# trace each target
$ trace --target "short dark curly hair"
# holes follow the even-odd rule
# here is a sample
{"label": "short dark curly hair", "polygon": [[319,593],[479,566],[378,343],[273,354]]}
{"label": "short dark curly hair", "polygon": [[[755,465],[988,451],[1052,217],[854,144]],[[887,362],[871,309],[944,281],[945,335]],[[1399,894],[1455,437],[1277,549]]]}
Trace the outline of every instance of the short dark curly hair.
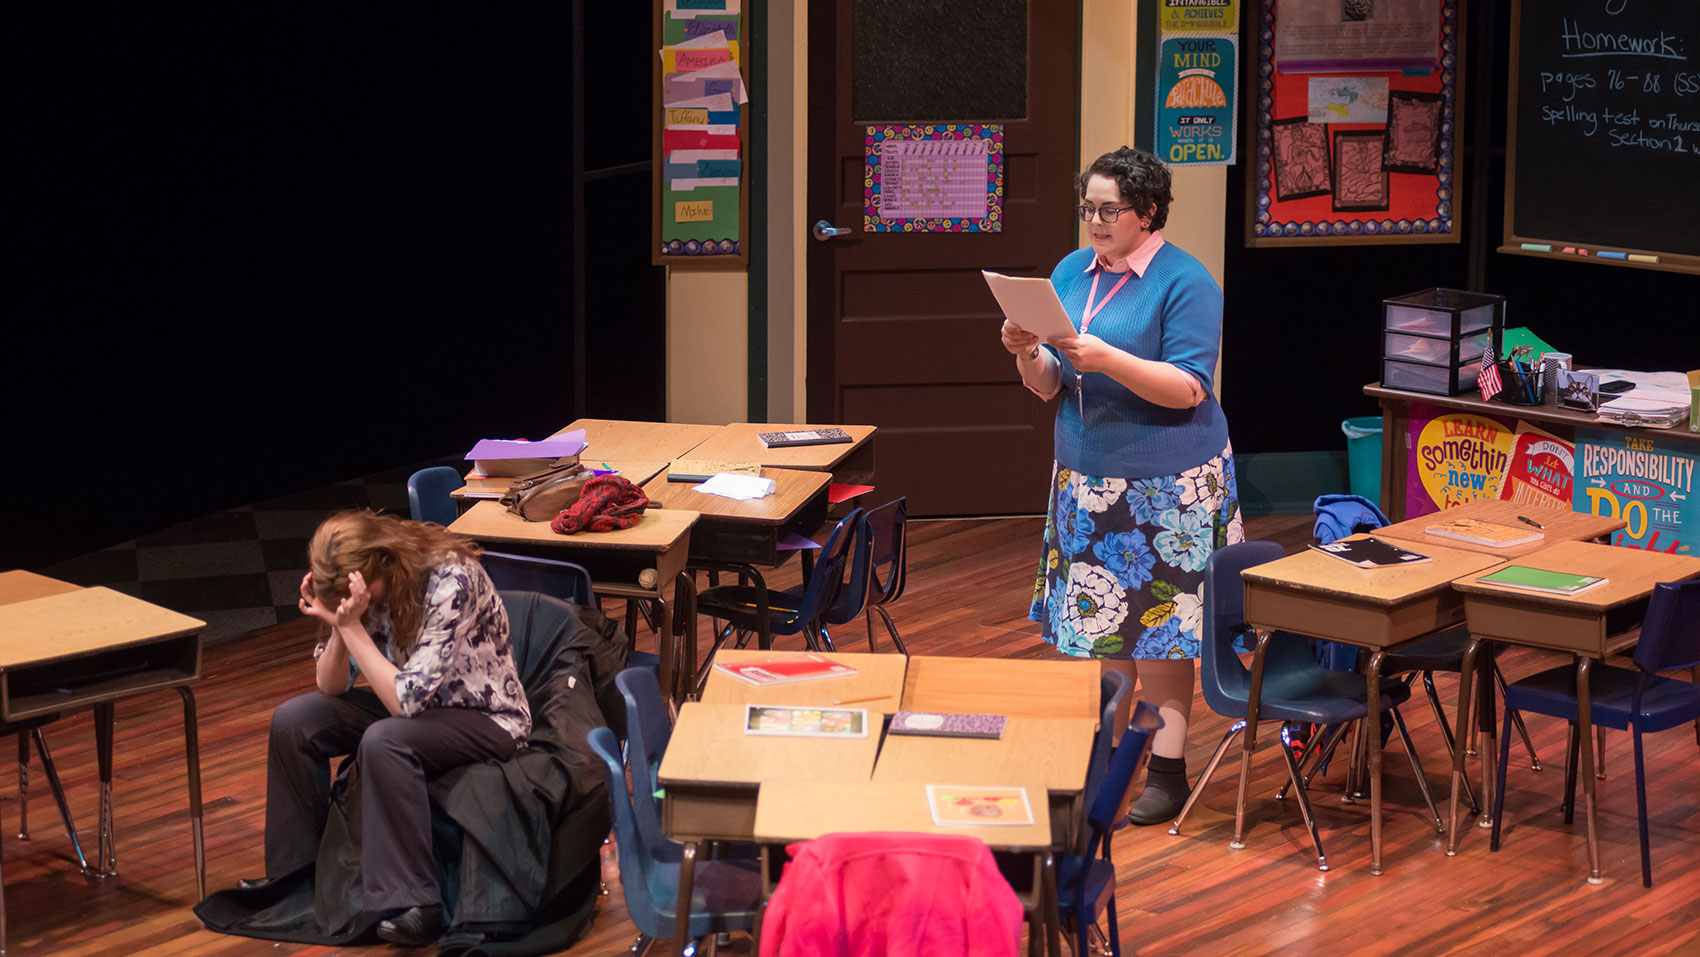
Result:
{"label": "short dark curly hair", "polygon": [[1084,199],[1088,182],[1092,177],[1101,175],[1109,178],[1115,183],[1124,201],[1133,206],[1140,215],[1151,214],[1149,229],[1156,230],[1164,227],[1173,197],[1171,189],[1172,177],[1169,169],[1150,153],[1125,146],[1099,157],[1080,174],[1077,181],[1078,196]]}

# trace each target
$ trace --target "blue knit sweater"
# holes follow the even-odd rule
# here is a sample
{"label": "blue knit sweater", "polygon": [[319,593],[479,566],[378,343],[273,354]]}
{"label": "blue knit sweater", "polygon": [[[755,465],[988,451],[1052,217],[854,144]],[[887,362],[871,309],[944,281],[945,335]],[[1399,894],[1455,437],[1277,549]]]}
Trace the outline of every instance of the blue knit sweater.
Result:
{"label": "blue knit sweater", "polygon": [[[1228,446],[1228,431],[1224,415],[1211,390],[1220,340],[1223,297],[1219,288],[1200,261],[1171,244],[1163,245],[1142,276],[1134,275],[1094,318],[1088,331],[1107,343],[1142,358],[1168,362],[1195,376],[1207,398],[1192,409],[1171,409],[1148,402],[1103,373],[1086,373],[1076,394],[1076,372],[1067,359],[1052,349],[1061,363],[1063,391],[1054,426],[1055,457],[1062,466],[1098,477],[1145,478],[1179,473],[1207,462]],[[1054,270],[1050,280],[1075,327],[1079,329],[1095,271],[1086,271],[1095,253],[1089,247],[1067,255]],[[1121,276],[1106,272],[1098,286],[1099,303]]]}

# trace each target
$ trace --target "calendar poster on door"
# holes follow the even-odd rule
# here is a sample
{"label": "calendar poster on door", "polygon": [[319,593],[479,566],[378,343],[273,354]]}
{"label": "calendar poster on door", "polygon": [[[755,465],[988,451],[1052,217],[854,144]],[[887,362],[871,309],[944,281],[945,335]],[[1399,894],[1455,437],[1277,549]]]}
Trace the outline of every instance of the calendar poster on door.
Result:
{"label": "calendar poster on door", "polygon": [[870,232],[1000,232],[1002,224],[1003,172],[1003,127],[997,124],[872,125],[866,128],[864,182],[864,230]]}

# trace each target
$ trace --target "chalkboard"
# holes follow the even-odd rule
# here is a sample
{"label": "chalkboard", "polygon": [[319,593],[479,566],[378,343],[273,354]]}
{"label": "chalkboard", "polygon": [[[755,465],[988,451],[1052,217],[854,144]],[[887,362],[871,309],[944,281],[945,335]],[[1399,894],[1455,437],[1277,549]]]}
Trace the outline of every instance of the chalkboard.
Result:
{"label": "chalkboard", "polygon": [[1685,0],[1517,0],[1513,8],[1504,252],[1700,273],[1700,1]]}

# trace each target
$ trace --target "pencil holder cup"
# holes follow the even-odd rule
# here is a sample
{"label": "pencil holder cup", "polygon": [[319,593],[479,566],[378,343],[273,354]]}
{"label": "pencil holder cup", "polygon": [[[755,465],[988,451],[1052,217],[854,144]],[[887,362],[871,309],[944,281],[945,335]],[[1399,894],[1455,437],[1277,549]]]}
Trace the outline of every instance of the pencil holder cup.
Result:
{"label": "pencil holder cup", "polygon": [[1520,369],[1516,366],[1508,363],[1502,363],[1498,366],[1504,389],[1496,397],[1499,401],[1515,405],[1539,405],[1543,403],[1543,365],[1539,364],[1529,369]]}

